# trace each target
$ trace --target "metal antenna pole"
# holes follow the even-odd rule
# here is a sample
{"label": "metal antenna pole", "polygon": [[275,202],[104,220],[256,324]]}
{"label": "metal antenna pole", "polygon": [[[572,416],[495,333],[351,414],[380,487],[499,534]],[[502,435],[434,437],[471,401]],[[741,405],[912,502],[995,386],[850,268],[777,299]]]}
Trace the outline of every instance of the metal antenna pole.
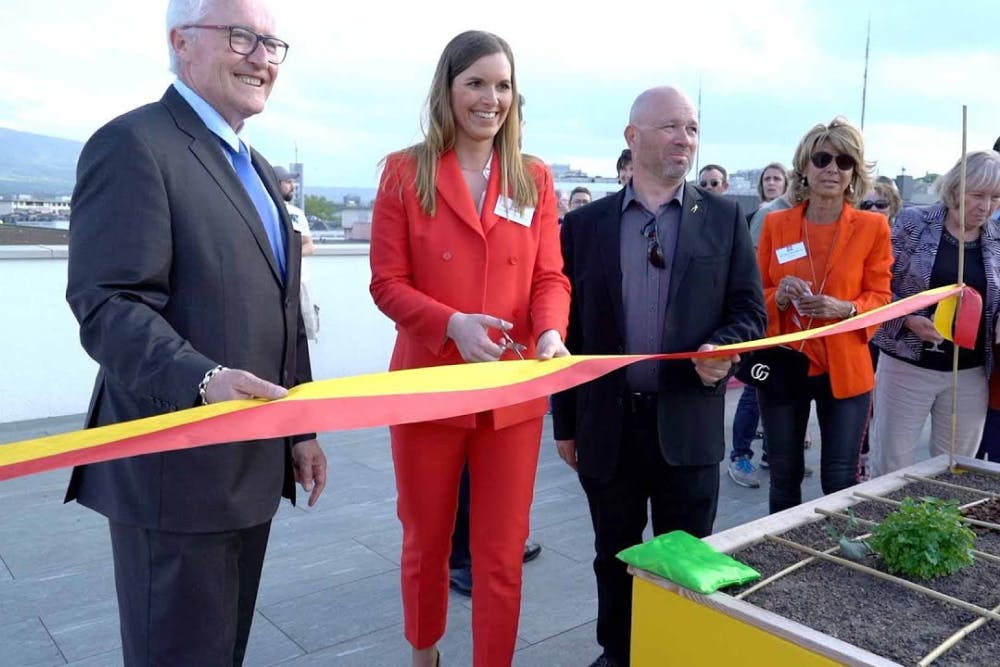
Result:
{"label": "metal antenna pole", "polygon": [[862,98],[861,112],[860,129],[864,130],[866,106],[867,83],[868,77],[869,56],[870,48],[870,29],[871,25],[870,14],[869,16],[867,26],[867,30],[865,52]]}

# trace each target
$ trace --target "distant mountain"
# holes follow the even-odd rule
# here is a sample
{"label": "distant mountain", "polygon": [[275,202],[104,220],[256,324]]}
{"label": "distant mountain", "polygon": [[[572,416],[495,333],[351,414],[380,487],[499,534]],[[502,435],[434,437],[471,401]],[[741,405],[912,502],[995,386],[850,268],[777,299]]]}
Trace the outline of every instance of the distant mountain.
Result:
{"label": "distant mountain", "polygon": [[18,131],[0,127],[0,195],[31,194],[37,196],[71,195],[75,180],[76,163],[83,146],[81,142]]}

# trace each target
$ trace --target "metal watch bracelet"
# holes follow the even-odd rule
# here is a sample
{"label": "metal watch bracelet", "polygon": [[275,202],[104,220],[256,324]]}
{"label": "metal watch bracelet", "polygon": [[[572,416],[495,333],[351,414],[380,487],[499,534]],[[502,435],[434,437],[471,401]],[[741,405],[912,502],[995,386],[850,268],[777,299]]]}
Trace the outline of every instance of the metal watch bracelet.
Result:
{"label": "metal watch bracelet", "polygon": [[221,365],[217,365],[208,371],[198,385],[198,393],[200,400],[200,404],[202,405],[209,404],[206,395],[206,390],[210,381],[215,375],[224,370],[228,370],[227,368]]}

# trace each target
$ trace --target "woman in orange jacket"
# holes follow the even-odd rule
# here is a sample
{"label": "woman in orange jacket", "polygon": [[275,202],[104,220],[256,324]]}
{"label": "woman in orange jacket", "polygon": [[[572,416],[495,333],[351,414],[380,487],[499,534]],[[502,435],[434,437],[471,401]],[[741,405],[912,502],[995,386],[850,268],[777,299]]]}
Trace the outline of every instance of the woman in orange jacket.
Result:
{"label": "woman in orange jacket", "polygon": [[[768,214],[765,220],[758,251],[771,335],[818,327],[889,303],[892,259],[889,227],[883,215],[855,210],[852,204],[871,187],[871,177],[864,159],[862,133],[839,116],[828,125],[817,125],[806,134],[795,152],[790,196],[796,207]],[[805,342],[796,348],[808,358],[808,372],[797,391],[777,395],[761,389],[759,399],[771,469],[770,512],[777,512],[800,503],[804,463],[802,447],[812,400],[816,400],[821,436],[821,486],[826,494],[854,485],[860,448],[869,415],[874,377],[867,343],[875,328],[870,328]]]}
{"label": "woman in orange jacket", "polygon": [[[375,204],[370,256],[372,269],[371,292],[377,306],[396,323],[398,334],[390,365],[391,370],[533,356],[542,359],[569,354],[562,342],[568,318],[569,284],[562,271],[554,188],[549,171],[540,160],[520,154],[517,91],[512,52],[505,41],[489,32],[469,31],[454,37],[440,57],[429,94],[425,140],[387,158]],[[403,542],[401,569],[405,633],[413,648],[413,665],[436,665],[441,661],[435,644],[444,633],[448,599],[448,561],[460,476],[467,462],[470,473],[470,536],[474,586],[472,598],[473,663],[476,667],[509,666],[513,656],[520,605],[522,561],[546,400],[540,399],[438,422],[401,425],[390,428]]]}

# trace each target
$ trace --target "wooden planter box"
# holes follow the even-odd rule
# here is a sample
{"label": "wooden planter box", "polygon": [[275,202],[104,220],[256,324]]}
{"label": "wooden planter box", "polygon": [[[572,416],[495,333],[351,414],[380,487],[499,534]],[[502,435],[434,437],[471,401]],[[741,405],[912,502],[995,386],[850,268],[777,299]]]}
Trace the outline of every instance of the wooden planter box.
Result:
{"label": "wooden planter box", "polygon": [[[647,572],[630,568],[633,575],[633,620],[631,654],[633,667],[697,666],[734,665],[749,667],[844,665],[899,666],[895,662],[722,592],[704,596]],[[823,518],[816,510],[841,511],[859,502],[858,493],[881,497],[912,483],[905,475],[929,477],[948,471],[947,456],[940,456],[899,471],[708,537],[704,540],[721,552],[733,553],[763,539],[765,535],[777,535]],[[957,464],[958,469],[998,476],[997,485],[1000,491],[1000,464],[959,457]],[[993,665],[1000,665],[1000,655],[996,655]]]}

